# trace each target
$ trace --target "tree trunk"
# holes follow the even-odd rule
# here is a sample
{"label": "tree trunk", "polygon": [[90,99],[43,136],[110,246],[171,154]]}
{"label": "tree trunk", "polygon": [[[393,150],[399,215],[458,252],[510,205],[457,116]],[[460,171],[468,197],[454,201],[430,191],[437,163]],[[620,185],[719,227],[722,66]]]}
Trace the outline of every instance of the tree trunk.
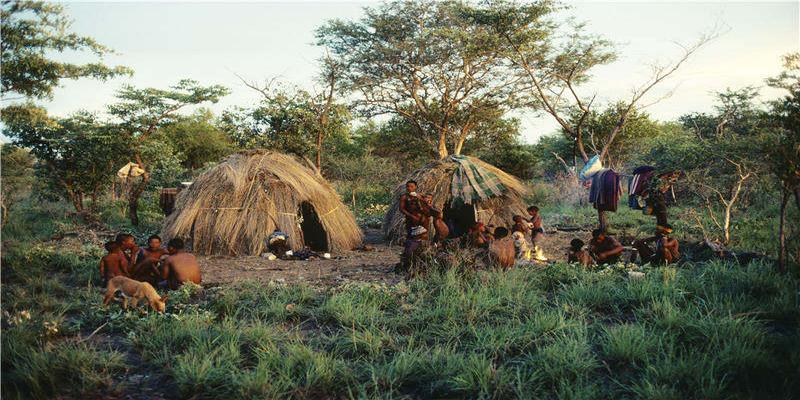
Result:
{"label": "tree trunk", "polygon": [[316,151],[315,164],[318,171],[321,171],[321,156],[322,152],[323,136],[321,132],[317,134],[316,143]]}
{"label": "tree trunk", "polygon": [[459,138],[459,139],[455,146],[454,150],[454,154],[456,155],[460,155],[462,150],[465,139],[466,138]]}
{"label": "tree trunk", "polygon": [[598,210],[598,215],[599,229],[604,230],[608,229],[607,228],[607,217],[605,211],[599,210]]}
{"label": "tree trunk", "polygon": [[142,179],[138,185],[132,185],[129,194],[129,200],[128,215],[132,225],[137,226],[139,225],[138,212],[138,202],[146,186],[150,179],[149,173],[142,174]]}
{"label": "tree trunk", "polygon": [[794,195],[795,201],[798,211],[800,211],[800,185],[799,185],[794,188]]}
{"label": "tree trunk", "polygon": [[789,191],[784,188],[782,191],[782,195],[780,211],[779,238],[778,270],[782,273],[787,273],[786,258],[785,228],[786,216],[786,208],[789,198]]}
{"label": "tree trunk", "polygon": [[78,213],[82,213],[84,211],[83,206],[83,194],[81,193],[71,193],[70,195],[70,199],[73,204],[74,207]]}
{"label": "tree trunk", "polygon": [[352,202],[352,206],[353,212],[356,212],[356,187],[354,184],[351,189]]}
{"label": "tree trunk", "polygon": [[730,222],[733,203],[732,201],[726,205],[725,211],[723,228],[724,238],[724,245],[728,245],[730,241]]}
{"label": "tree trunk", "polygon": [[446,143],[446,139],[447,135],[445,130],[442,130],[439,135],[438,146],[437,150],[440,159],[444,159],[445,158],[449,155]]}

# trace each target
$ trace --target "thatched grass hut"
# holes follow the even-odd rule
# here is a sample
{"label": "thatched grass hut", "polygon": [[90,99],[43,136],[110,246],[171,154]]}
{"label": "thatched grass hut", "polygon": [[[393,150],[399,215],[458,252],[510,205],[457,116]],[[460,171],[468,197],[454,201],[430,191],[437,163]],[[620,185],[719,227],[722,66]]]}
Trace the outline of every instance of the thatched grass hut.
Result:
{"label": "thatched grass hut", "polygon": [[178,195],[174,211],[165,222],[162,236],[190,238],[194,252],[201,254],[257,255],[266,251],[268,237],[276,228],[289,234],[289,246],[297,251],[305,246],[317,251],[332,251],[351,250],[362,243],[362,234],[351,212],[341,201],[336,191],[319,175],[290,156],[269,151],[258,150],[234,154],[218,165],[198,177],[191,186]]}
{"label": "thatched grass hut", "polygon": [[445,220],[450,219],[456,226],[457,230],[465,230],[476,222],[501,226],[512,226],[514,215],[527,215],[523,196],[527,193],[524,185],[516,178],[491,165],[476,158],[465,156],[452,156],[432,162],[413,172],[397,186],[394,192],[394,201],[384,218],[383,227],[385,238],[396,242],[405,238],[405,217],[399,210],[399,198],[405,191],[405,181],[416,180],[419,193],[432,194],[434,207],[443,211]]}

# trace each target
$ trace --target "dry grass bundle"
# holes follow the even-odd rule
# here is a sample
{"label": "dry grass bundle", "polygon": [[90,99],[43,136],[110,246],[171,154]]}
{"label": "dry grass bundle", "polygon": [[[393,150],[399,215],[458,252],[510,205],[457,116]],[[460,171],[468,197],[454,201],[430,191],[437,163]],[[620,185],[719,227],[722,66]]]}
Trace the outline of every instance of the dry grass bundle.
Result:
{"label": "dry grass bundle", "polygon": [[301,207],[310,205],[319,221],[321,228],[307,234],[323,234],[327,249],[332,251],[351,250],[362,243],[362,234],[351,212],[341,201],[336,191],[320,176],[290,156],[268,151],[259,150],[234,154],[217,166],[199,176],[190,187],[179,194],[176,201],[175,210],[165,222],[162,236],[191,238],[193,250],[200,254],[257,255],[267,250],[267,237],[277,228],[289,234],[289,246],[296,250],[302,248],[309,240],[300,228]]}
{"label": "dry grass bundle", "polygon": [[[405,239],[405,217],[399,210],[399,198],[405,191],[405,181],[414,180],[418,183],[418,193],[433,194],[433,206],[442,211],[451,200],[450,186],[452,177],[458,166],[457,162],[446,159],[432,162],[413,172],[397,186],[393,193],[394,200],[383,221],[383,230],[386,238],[395,242]],[[526,193],[526,188],[517,178],[495,167],[476,158],[468,157],[471,162],[495,174],[507,189],[501,196],[493,197],[477,202],[475,206],[477,222],[502,226],[513,226],[513,215],[527,215],[526,208],[523,197]]]}

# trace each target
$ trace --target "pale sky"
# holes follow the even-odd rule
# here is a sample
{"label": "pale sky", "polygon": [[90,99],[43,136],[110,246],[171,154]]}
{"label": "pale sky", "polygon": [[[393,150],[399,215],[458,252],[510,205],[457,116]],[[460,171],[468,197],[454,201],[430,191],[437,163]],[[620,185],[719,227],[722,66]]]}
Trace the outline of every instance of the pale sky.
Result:
{"label": "pale sky", "polygon": [[[106,58],[106,63],[126,65],[136,70],[134,76],[103,82],[89,80],[67,81],[55,93],[53,100],[45,104],[53,115],[66,115],[81,109],[102,112],[114,99],[114,92],[124,83],[145,87],[166,87],[183,78],[192,78],[204,84],[223,84],[233,92],[211,108],[217,113],[228,107],[252,105],[258,98],[254,91],[243,86],[234,72],[253,80],[279,76],[281,80],[309,88],[316,70],[315,61],[323,51],[312,44],[314,28],[331,18],[357,19],[361,14],[363,6],[376,3],[330,1],[296,2],[69,2],[65,8],[74,21],[73,31],[93,37],[120,53]],[[670,120],[690,111],[711,111],[714,91],[751,85],[763,86],[764,79],[780,72],[780,55],[800,49],[797,2],[584,2],[568,2],[573,8],[565,13],[588,23],[588,28],[618,44],[620,61],[598,69],[592,82],[582,92],[588,94],[597,93],[599,100],[610,101],[628,96],[632,87],[643,82],[652,62],[673,60],[680,52],[674,42],[688,44],[715,26],[723,26],[726,33],[702,49],[670,80],[652,98],[674,89],[674,95],[646,109],[658,120]],[[521,115],[524,140],[531,143],[556,128],[550,116]],[[764,90],[764,99],[776,96],[774,91]],[[89,60],[66,55],[67,60]]]}

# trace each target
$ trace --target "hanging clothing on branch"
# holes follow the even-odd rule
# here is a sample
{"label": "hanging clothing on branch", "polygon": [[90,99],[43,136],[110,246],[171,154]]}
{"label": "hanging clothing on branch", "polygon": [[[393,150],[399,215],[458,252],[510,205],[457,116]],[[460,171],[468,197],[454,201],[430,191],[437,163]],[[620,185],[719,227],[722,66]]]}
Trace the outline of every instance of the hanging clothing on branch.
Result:
{"label": "hanging clothing on branch", "polygon": [[650,181],[655,173],[655,167],[649,166],[641,166],[634,169],[633,174],[629,181],[628,190],[629,193],[628,204],[630,208],[639,210],[643,209],[645,202],[643,197],[649,186]]}
{"label": "hanging clothing on branch", "polygon": [[616,212],[619,200],[622,193],[620,182],[620,175],[611,169],[602,169],[593,175],[589,196],[589,200],[597,210]]}

